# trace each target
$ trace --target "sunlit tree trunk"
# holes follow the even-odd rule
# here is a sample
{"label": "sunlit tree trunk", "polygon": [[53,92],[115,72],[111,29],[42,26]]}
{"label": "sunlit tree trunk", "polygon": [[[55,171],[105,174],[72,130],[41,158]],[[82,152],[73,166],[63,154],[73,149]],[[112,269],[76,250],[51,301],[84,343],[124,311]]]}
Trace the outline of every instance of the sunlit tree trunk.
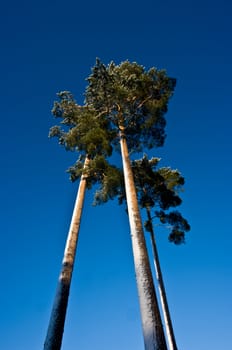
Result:
{"label": "sunlit tree trunk", "polygon": [[[85,192],[86,188],[86,182],[85,175],[82,175],[80,182],[78,191],[73,212],[72,218],[66,243],[62,265],[55,297],[48,328],[47,334],[44,345],[44,350],[60,350],[61,346],[64,328],[67,307],[74,263],[80,225],[81,217],[84,201]],[[85,167],[89,160],[87,157],[85,161]]]}
{"label": "sunlit tree trunk", "polygon": [[168,342],[169,350],[178,350],[176,343],[170,313],[167,300],[165,288],[163,280],[162,273],[159,261],[159,257],[153,228],[151,215],[149,206],[147,209],[146,207],[149,224],[150,222],[149,228],[151,240],[154,259],[154,264],[158,283],[158,287],[160,296],[160,300],[162,308],[164,318],[165,326],[167,337]]}
{"label": "sunlit tree trunk", "polygon": [[163,329],[153,282],[145,240],[143,230],[138,203],[131,165],[125,135],[121,129],[120,142],[123,165],[127,202],[130,226],[131,231],[132,247],[134,259],[135,271],[138,291],[144,340],[145,350],[167,350],[167,347]]}

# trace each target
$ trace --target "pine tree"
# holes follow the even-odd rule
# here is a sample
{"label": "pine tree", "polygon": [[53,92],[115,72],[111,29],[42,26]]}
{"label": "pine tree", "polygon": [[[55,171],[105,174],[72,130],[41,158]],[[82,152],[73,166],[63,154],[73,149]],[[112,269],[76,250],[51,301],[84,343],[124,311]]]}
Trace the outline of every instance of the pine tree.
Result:
{"label": "pine tree", "polygon": [[178,211],[170,211],[170,208],[179,206],[182,201],[178,194],[184,184],[184,179],[178,170],[173,170],[169,167],[157,168],[160,158],[153,158],[150,160],[145,156],[141,159],[133,162],[132,166],[138,198],[139,204],[142,209],[145,209],[147,216],[147,220],[145,223],[145,228],[150,234],[151,241],[154,260],[154,264],[157,278],[161,304],[164,317],[167,339],[170,350],[177,350],[176,342],[170,314],[160,263],[158,251],[155,237],[154,228],[152,222],[151,208],[156,208],[155,212],[155,216],[159,219],[161,224],[168,224],[171,231],[169,235],[169,241],[178,244],[184,243],[185,233],[191,229],[186,219],[185,220]]}
{"label": "pine tree", "polygon": [[50,319],[44,346],[44,350],[60,350],[62,341],[70,288],[78,238],[85,193],[86,188],[91,188],[92,184],[100,181],[104,170],[106,172],[111,168],[104,157],[110,156],[112,152],[110,141],[111,136],[109,132],[106,132],[106,122],[103,122],[95,112],[86,106],[79,106],[69,92],[64,91],[58,94],[59,100],[54,103],[54,107],[52,111],[54,116],[61,119],[61,125],[52,127],[49,136],[58,138],[60,144],[67,150],[75,151],[79,154],[79,158],[75,164],[68,170],[72,181],[80,179],[79,187],[78,191],[66,244],[60,275]]}
{"label": "pine tree", "polygon": [[149,149],[163,145],[165,137],[165,126],[166,124],[164,116],[167,111],[167,105],[170,97],[172,96],[175,84],[175,80],[168,77],[165,71],[153,68],[148,71],[143,67],[137,64],[126,61],[117,66],[113,62],[107,66],[97,60],[88,79],[89,84],[86,91],[86,103],[100,115],[102,119],[108,122],[109,132],[116,132],[114,143],[116,148],[120,145],[122,158],[124,179],[130,226],[135,269],[139,298],[145,348],[145,350],[166,350],[167,348],[151,272],[145,241],[139,207],[129,153],[141,151],[145,148]]}
{"label": "pine tree", "polygon": [[[175,210],[171,211],[170,208],[179,206],[182,202],[179,194],[182,190],[184,183],[184,179],[178,170],[174,170],[169,167],[158,168],[160,159],[154,157],[149,160],[145,154],[142,159],[132,161],[131,165],[133,173],[139,206],[142,210],[144,209],[148,218],[144,223],[145,229],[150,235],[151,242],[154,259],[154,264],[157,278],[161,304],[164,318],[168,345],[170,350],[177,350],[177,347],[175,338],[169,309],[166,294],[155,236],[153,223],[153,219],[158,219],[161,225],[168,225],[168,229],[170,230],[169,241],[177,245],[185,242],[185,232],[189,231],[190,227],[186,219],[183,218],[179,211]],[[118,199],[120,204],[126,202],[125,185],[123,179],[123,174],[122,170],[117,169],[117,181],[115,173],[114,182],[106,180],[95,194],[95,204],[101,204],[112,198],[107,193],[113,193]],[[152,218],[151,211],[155,208],[155,214]]]}

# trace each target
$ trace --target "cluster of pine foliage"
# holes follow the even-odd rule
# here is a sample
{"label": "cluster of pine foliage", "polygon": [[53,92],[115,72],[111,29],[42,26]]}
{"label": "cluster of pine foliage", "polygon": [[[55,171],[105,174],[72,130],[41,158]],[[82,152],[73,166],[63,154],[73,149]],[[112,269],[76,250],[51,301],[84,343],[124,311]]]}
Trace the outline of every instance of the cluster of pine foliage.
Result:
{"label": "cluster of pine foliage", "polygon": [[[157,219],[169,228],[169,241],[179,245],[185,241],[185,232],[189,231],[190,227],[187,221],[176,208],[181,204],[180,192],[184,184],[184,178],[178,170],[174,170],[169,167],[159,167],[160,158],[150,158],[145,154],[141,159],[131,161],[130,155],[163,146],[165,139],[166,114],[169,100],[173,94],[176,80],[167,76],[166,71],[153,68],[147,71],[144,67],[134,62],[125,61],[118,65],[113,62],[106,66],[98,58],[87,81],[88,85],[86,89],[84,105],[78,105],[71,93],[66,91],[60,92],[52,110],[53,115],[61,122],[50,129],[49,137],[57,137],[59,142],[65,149],[77,152],[77,162],[68,169],[71,181],[80,180],[80,185],[69,233],[55,302],[53,308],[44,349],[49,350],[58,350],[61,346],[69,290],[74,262],[85,189],[97,185],[94,201],[95,204],[101,204],[117,197],[120,204],[125,203],[127,208],[131,230],[131,236],[140,306],[145,348],[147,350],[166,350],[167,346],[149,262],[143,228],[151,234],[155,264],[159,271],[158,278],[161,282],[161,298],[164,302],[164,315],[167,319],[167,326],[166,335],[170,350],[177,350],[171,323],[154,237],[153,220]],[[111,163],[113,151],[120,152],[122,159],[122,167]],[[145,210],[147,214],[147,220],[142,224],[140,210]],[[60,306],[66,298],[65,307]],[[63,284],[66,292],[61,292]],[[69,275],[69,280],[62,277]]]}

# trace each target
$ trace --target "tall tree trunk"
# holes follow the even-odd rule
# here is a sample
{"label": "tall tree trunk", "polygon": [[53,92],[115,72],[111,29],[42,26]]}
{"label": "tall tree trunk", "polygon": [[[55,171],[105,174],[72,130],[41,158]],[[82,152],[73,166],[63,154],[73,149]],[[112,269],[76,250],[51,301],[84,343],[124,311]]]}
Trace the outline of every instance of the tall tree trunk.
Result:
{"label": "tall tree trunk", "polygon": [[[50,318],[49,324],[45,341],[44,346],[44,350],[60,350],[61,346],[64,328],[67,307],[74,263],[80,225],[81,217],[84,201],[85,192],[86,188],[86,182],[85,175],[82,175],[80,182],[73,213],[65,248],[63,260],[54,302]],[[87,165],[89,161],[88,156],[86,158],[84,167]]]}
{"label": "tall tree trunk", "polygon": [[145,240],[140,214],[132,170],[125,136],[121,128],[120,143],[122,156],[126,193],[127,202],[130,226],[131,231],[132,247],[134,259],[135,271],[138,291],[144,340],[145,350],[167,350],[167,347],[157,300],[154,287]]}
{"label": "tall tree trunk", "polygon": [[147,216],[150,224],[149,226],[150,230],[150,234],[151,240],[154,259],[154,267],[155,265],[156,274],[158,282],[158,286],[160,297],[161,304],[164,318],[165,326],[167,337],[169,348],[169,350],[178,350],[176,343],[170,313],[167,300],[165,288],[163,280],[162,273],[160,265],[158,252],[153,228],[151,215],[149,206],[146,208],[147,212]]}

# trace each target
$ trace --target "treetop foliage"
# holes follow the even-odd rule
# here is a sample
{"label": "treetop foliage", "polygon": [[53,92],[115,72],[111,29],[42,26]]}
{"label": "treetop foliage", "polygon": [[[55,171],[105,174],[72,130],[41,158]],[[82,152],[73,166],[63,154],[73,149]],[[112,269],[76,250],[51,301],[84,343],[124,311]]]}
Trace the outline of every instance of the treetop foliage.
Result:
{"label": "treetop foliage", "polygon": [[[68,169],[71,181],[75,181],[76,179],[80,178],[83,172],[86,174],[89,172],[87,178],[87,186],[90,188],[92,184],[103,180],[104,172],[108,172],[111,166],[114,171],[114,167],[109,164],[105,158],[111,156],[113,149],[111,145],[112,140],[115,136],[114,131],[110,131],[107,125],[108,121],[100,117],[96,111],[88,106],[81,106],[76,103],[71,93],[67,91],[64,91],[57,94],[58,96],[58,101],[55,101],[52,112],[55,117],[61,119],[60,125],[51,127],[49,135],[51,137],[57,137],[60,144],[67,150],[75,151],[80,155],[76,163]],[[84,160],[87,156],[92,161],[84,170]]]}
{"label": "treetop foliage", "polygon": [[55,117],[61,119],[60,125],[57,125],[51,128],[49,136],[58,138],[60,144],[64,146],[67,150],[77,151],[80,155],[84,155],[92,158],[98,155],[102,155],[109,157],[112,153],[112,147],[118,143],[120,130],[126,137],[129,151],[141,151],[144,147],[151,148],[155,146],[161,146],[165,138],[165,127],[166,123],[164,115],[167,111],[168,100],[172,96],[175,85],[175,79],[169,78],[164,70],[158,70],[154,67],[147,71],[143,67],[134,62],[125,61],[118,65],[113,62],[106,66],[98,58],[95,65],[92,69],[92,72],[87,79],[88,83],[85,96],[85,104],[82,106],[78,105],[70,92],[66,91],[58,93],[58,99],[54,104],[52,112]]}
{"label": "treetop foliage", "polygon": [[[94,184],[99,183],[100,187],[95,194],[95,204],[100,204],[117,197],[120,204],[126,200],[124,181],[122,170],[110,164],[106,157],[112,156],[113,146],[117,145],[120,136],[126,137],[127,144],[130,152],[137,152],[147,148],[162,146],[165,139],[165,127],[166,123],[164,115],[167,111],[168,102],[173,93],[176,83],[175,79],[168,77],[165,71],[154,68],[146,71],[144,67],[134,62],[125,61],[118,65],[113,62],[106,66],[98,58],[90,76],[87,78],[88,84],[85,95],[85,102],[83,106],[77,104],[70,92],[66,91],[58,93],[58,99],[54,104],[52,111],[53,115],[60,120],[60,124],[51,128],[49,136],[58,138],[59,143],[67,150],[76,151],[79,155],[76,163],[68,169],[72,182],[79,178],[82,174],[86,175],[88,189]],[[179,192],[184,184],[184,180],[179,171],[166,167],[158,168],[159,158],[148,159],[146,155],[141,159],[131,162],[138,197],[138,201],[141,208],[156,208],[155,217],[159,218],[161,223],[169,224],[172,228],[169,240],[177,244],[184,242],[184,233],[191,228],[179,212],[169,212],[170,208],[179,206],[182,202],[179,196]],[[84,160],[87,156],[91,161],[84,167]],[[151,223],[147,222],[145,226],[148,231]]]}
{"label": "treetop foliage", "polygon": [[[184,178],[178,170],[173,170],[169,167],[156,168],[160,159],[156,158],[148,159],[146,155],[141,159],[132,162],[132,166],[137,192],[138,200],[141,208],[146,208],[149,212],[151,208],[155,208],[155,217],[159,219],[161,224],[167,224],[171,230],[169,237],[169,241],[178,244],[184,243],[185,237],[185,232],[190,231],[190,226],[188,223],[177,210],[170,212],[170,208],[179,206],[182,202],[179,193],[184,183]],[[145,223],[145,229],[150,233],[152,228],[152,222],[148,219]]]}
{"label": "treetop foliage", "polygon": [[[169,167],[164,167],[158,168],[158,166],[160,159],[154,157],[150,159],[145,155],[140,159],[132,162],[132,167],[139,206],[143,209],[147,209],[156,208],[154,218],[158,218],[161,224],[167,224],[171,231],[169,235],[169,240],[176,244],[184,243],[185,236],[185,232],[189,231],[190,227],[186,219],[185,220],[178,211],[170,211],[171,208],[179,206],[182,202],[179,193],[184,183],[184,178],[178,170],[174,170]],[[106,173],[104,178],[100,185],[100,189],[95,194],[95,204],[101,204],[106,202],[110,199],[117,197],[120,204],[126,201],[125,186],[124,184],[123,171],[115,168],[112,173],[111,169]],[[145,229],[150,233],[152,223],[148,220],[145,223]]]}
{"label": "treetop foliage", "polygon": [[95,66],[92,69],[92,74],[87,78],[88,84],[86,91],[86,104],[94,109],[108,120],[111,124],[111,129],[123,132],[126,137],[129,151],[141,151],[144,147],[149,149],[155,146],[162,146],[165,138],[165,128],[166,122],[164,116],[167,111],[168,102],[173,93],[176,82],[174,78],[169,78],[164,70],[158,70],[155,68],[146,71],[144,67],[134,62],[125,61],[118,65],[112,62],[107,66],[97,59]]}
{"label": "treetop foliage", "polygon": [[173,170],[169,168],[165,167],[161,168],[156,168],[160,160],[159,158],[151,158],[150,161],[145,154],[142,159],[136,160],[132,162],[132,168],[134,176],[135,184],[137,189],[139,205],[143,208],[157,206],[164,210],[166,210],[171,207],[175,207],[181,204],[181,200],[177,193],[177,188],[184,184],[184,179],[178,170]]}
{"label": "treetop foliage", "polygon": [[77,104],[70,92],[65,91],[58,93],[59,100],[55,102],[52,111],[53,115],[57,118],[61,118],[61,125],[52,127],[49,134],[50,138],[54,136],[58,137],[59,143],[64,146],[68,150],[76,151],[81,154],[88,155],[90,158],[100,154],[106,156],[110,156],[112,152],[111,140],[114,134],[108,130],[106,119],[99,118],[96,111],[87,106],[81,106]]}

